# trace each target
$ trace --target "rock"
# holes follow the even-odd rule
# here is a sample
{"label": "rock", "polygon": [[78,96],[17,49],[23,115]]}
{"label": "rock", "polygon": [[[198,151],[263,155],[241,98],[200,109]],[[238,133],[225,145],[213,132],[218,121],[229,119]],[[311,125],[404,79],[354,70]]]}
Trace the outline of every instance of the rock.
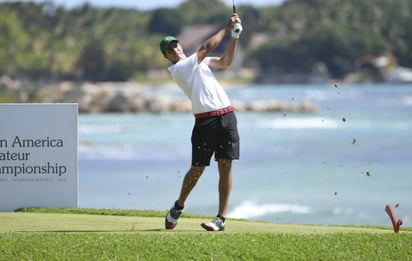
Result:
{"label": "rock", "polygon": [[[36,83],[31,85],[27,83],[23,84],[5,77],[0,78],[0,87],[2,92],[11,97],[15,97],[16,102],[27,102],[27,98],[24,94],[33,92],[37,99],[29,102],[68,103],[78,103],[80,113],[102,113],[106,112],[117,113],[154,113],[177,112],[191,112],[191,102],[186,98],[180,98],[166,92],[163,93],[153,92],[153,89],[132,82],[122,83],[86,83],[64,82],[49,84]],[[272,99],[268,100],[251,101],[247,103],[235,100],[231,103],[238,112],[317,112],[316,106],[309,102],[305,101],[299,104],[287,104]]]}

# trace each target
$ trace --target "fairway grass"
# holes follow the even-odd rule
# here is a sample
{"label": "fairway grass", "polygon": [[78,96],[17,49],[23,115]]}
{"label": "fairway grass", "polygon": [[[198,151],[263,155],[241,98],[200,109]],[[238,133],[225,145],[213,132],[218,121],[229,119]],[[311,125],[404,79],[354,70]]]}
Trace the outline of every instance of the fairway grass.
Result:
{"label": "fairway grass", "polygon": [[[204,232],[200,225],[203,221],[208,221],[213,217],[197,218],[186,218],[183,216],[175,230],[169,231],[164,229],[164,217],[117,216],[108,215],[74,214],[32,213],[22,213],[14,212],[12,213],[0,213],[0,218],[1,222],[0,233],[19,232],[42,232],[46,233],[59,232],[89,232],[104,233],[102,232],[119,233],[179,233],[189,233]],[[366,233],[391,233],[393,228],[373,228],[330,226],[301,225],[283,224],[275,224],[242,220],[232,220],[228,219],[225,233],[285,233],[308,234],[331,233],[341,232]]]}
{"label": "fairway grass", "polygon": [[164,229],[164,212],[97,210],[78,210],[74,209],[58,210],[35,209],[22,212],[0,213],[0,260],[412,260],[412,230],[404,229],[398,234],[393,233],[392,227],[364,227],[275,224],[232,219],[227,221],[226,232],[205,232],[199,224],[211,218],[191,215],[183,216],[175,230],[169,231]]}

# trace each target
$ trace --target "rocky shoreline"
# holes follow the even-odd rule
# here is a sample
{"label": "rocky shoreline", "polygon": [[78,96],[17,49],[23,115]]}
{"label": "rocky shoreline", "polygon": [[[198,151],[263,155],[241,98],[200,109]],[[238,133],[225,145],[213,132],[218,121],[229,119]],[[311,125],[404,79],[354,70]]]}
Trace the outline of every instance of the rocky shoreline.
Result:
{"label": "rocky shoreline", "polygon": [[[2,78],[0,81],[0,94],[3,94],[3,99],[8,96],[8,102],[25,103],[78,103],[80,113],[144,113],[191,112],[191,105],[189,100],[185,97],[177,97],[166,92],[169,87],[147,87],[140,84],[131,82],[119,83],[86,83],[64,82],[32,85],[24,82],[12,81]],[[246,112],[305,112],[312,113],[318,110],[316,106],[310,102],[294,103],[289,104],[280,102],[274,99],[255,101],[246,103],[236,100],[232,100],[233,105],[237,111]],[[158,91],[164,88],[164,92]]]}

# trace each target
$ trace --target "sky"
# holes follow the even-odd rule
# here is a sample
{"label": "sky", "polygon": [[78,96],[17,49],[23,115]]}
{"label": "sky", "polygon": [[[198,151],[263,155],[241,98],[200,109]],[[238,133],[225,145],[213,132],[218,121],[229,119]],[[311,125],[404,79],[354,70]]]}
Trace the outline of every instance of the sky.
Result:
{"label": "sky", "polygon": [[[83,4],[86,2],[94,6],[103,7],[110,7],[131,8],[135,8],[141,10],[148,10],[163,7],[171,8],[175,7],[185,1],[183,0],[52,0],[56,5],[63,6],[68,8],[72,8]],[[235,0],[236,5],[249,4],[255,6],[277,5],[283,2],[285,0]],[[232,6],[232,0],[223,0],[228,6]],[[17,2],[15,1],[5,0],[0,0],[0,2]],[[34,0],[34,2],[44,2],[44,0]],[[30,2],[27,0],[23,0],[20,2]]]}

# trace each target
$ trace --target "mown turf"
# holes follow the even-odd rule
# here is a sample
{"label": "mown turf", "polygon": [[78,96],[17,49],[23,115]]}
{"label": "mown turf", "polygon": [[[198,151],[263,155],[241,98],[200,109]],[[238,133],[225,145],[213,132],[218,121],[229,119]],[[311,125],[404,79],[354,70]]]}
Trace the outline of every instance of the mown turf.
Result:
{"label": "mown turf", "polygon": [[[369,227],[365,228],[353,227],[298,225],[286,225],[240,220],[228,220],[226,232],[206,232],[198,225],[208,217],[195,216],[191,218],[183,217],[174,231],[166,231],[163,227],[164,212],[151,212],[151,218],[147,212],[131,211],[121,211],[116,214],[109,214],[117,210],[73,210],[29,210],[17,213],[0,213],[0,260],[412,260],[412,233],[410,229],[404,229],[398,234],[393,233],[390,227],[381,228]],[[53,211],[58,213],[44,213]]]}

